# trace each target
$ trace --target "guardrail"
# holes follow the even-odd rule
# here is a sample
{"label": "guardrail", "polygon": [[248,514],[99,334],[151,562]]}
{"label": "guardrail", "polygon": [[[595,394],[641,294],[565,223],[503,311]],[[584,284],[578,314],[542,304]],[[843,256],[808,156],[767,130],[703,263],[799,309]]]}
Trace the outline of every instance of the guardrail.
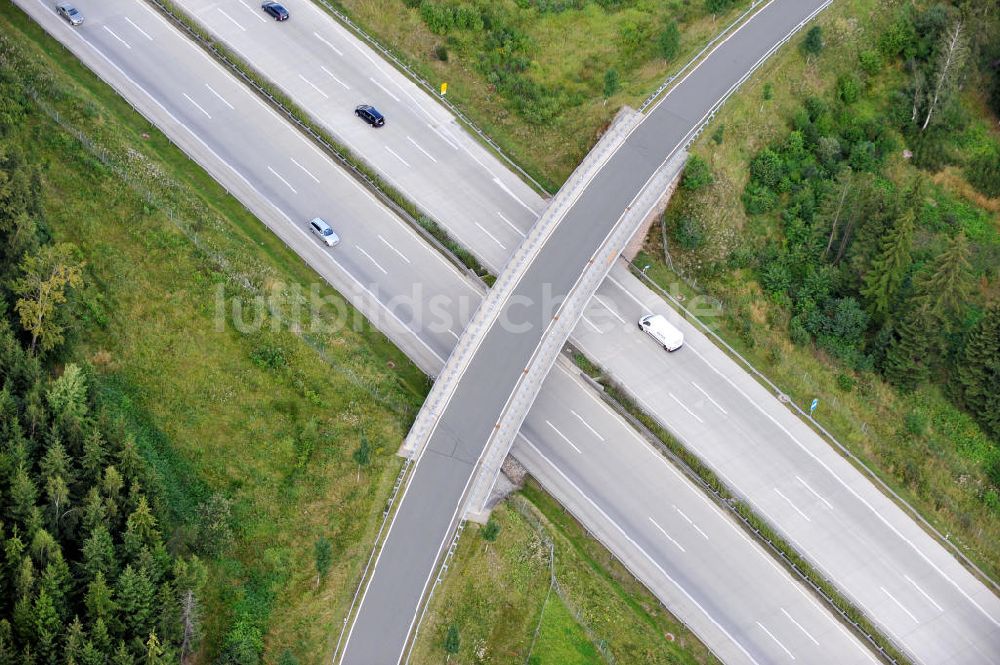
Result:
{"label": "guardrail", "polygon": [[698,327],[732,358],[742,365],[749,374],[775,394],[779,401],[791,408],[799,417],[836,447],[854,466],[860,470],[882,490],[891,499],[920,524],[931,536],[954,554],[964,566],[978,578],[996,591],[1000,591],[1000,586],[954,544],[931,524],[907,501],[894,490],[870,467],[805,410],[795,402],[771,380],[706,324],[672,295],[649,277],[634,263],[626,262],[636,276],[664,298],[688,320]]}
{"label": "guardrail", "polygon": [[471,361],[479,341],[499,315],[510,293],[523,273],[541,250],[553,231],[595,175],[618,147],[620,143],[641,117],[633,112],[621,117],[598,142],[595,147],[553,199],[509,261],[501,275],[481,303],[449,357],[408,434],[404,448],[419,456],[435,424],[449,402],[461,378]]}
{"label": "guardrail", "polygon": [[391,62],[398,69],[408,76],[414,83],[423,88],[437,101],[443,105],[483,142],[489,146],[499,157],[526,179],[541,193],[551,196],[550,192],[505,153],[501,147],[458,108],[442,95],[421,76],[391,50],[383,45],[343,12],[325,0],[314,0],[338,20],[353,31],[356,35],[365,41]]}
{"label": "guardrail", "polygon": [[179,29],[220,63],[230,70],[275,110],[333,158],[351,175],[376,196],[379,201],[406,222],[413,230],[461,271],[482,282],[482,278],[473,267],[464,262],[429,231],[416,218],[420,211],[412,212],[398,202],[396,197],[417,210],[401,193],[393,192],[375,175],[359,167],[361,160],[304,121],[298,116],[309,117],[306,113],[294,107],[291,102],[278,97],[258,81],[267,79],[255,71],[247,64],[222,51],[214,41],[192,27],[192,21],[185,13],[174,9],[169,0],[144,0],[153,6]]}
{"label": "guardrail", "polygon": [[[633,414],[629,407],[618,398],[608,393],[604,386],[580,370],[579,375],[589,383],[597,385],[601,399],[635,429],[658,451],[662,454],[692,482],[706,492],[715,503],[726,512],[736,517],[742,527],[775,556],[799,579],[828,604],[839,618],[849,626],[876,652],[887,662],[893,665],[905,665],[906,661],[895,659],[880,642],[884,642],[900,654],[907,653],[890,638],[882,634],[874,635],[855,619],[840,604],[848,601],[835,598],[813,579],[819,575],[802,567],[789,556],[785,549],[777,544],[748,517],[747,513],[763,525],[768,525],[746,503],[735,498],[736,494],[710,471],[713,482],[709,482],[680,455],[676,452],[655,432]],[[628,569],[632,570],[611,548],[601,537],[584,527],[592,535],[606,547],[612,555]],[[674,442],[686,454],[698,459],[689,449],[674,438]],[[582,526],[584,521],[575,514],[571,506],[566,508]],[[610,387],[618,393],[624,392],[612,383]],[[851,608],[863,616],[862,612],[851,604]],[[834,584],[830,580],[823,578],[827,583]]]}

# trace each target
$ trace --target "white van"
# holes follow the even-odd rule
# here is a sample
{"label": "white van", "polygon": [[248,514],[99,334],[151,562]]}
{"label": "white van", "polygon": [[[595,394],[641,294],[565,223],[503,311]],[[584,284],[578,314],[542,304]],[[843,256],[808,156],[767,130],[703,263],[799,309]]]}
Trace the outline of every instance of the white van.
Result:
{"label": "white van", "polygon": [[682,346],[684,340],[683,335],[677,328],[668,322],[664,316],[656,314],[649,314],[640,318],[638,323],[639,329],[644,331],[659,343],[668,351],[673,352]]}
{"label": "white van", "polygon": [[331,247],[338,245],[340,241],[339,237],[327,223],[322,219],[317,217],[311,220],[309,226],[312,233],[316,235],[327,245]]}

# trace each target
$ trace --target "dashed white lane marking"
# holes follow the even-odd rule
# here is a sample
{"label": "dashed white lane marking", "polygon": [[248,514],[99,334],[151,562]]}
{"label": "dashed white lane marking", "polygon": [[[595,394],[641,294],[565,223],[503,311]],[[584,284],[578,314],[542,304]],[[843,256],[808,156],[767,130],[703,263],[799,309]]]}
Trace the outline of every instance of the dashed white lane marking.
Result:
{"label": "dashed white lane marking", "polygon": [[329,99],[329,95],[316,85],[300,73],[299,72],[298,77],[326,99]]}
{"label": "dashed white lane marking", "polygon": [[431,124],[427,122],[427,126],[454,150],[459,150],[459,146],[446,136],[439,130]]}
{"label": "dashed white lane marking", "polygon": [[595,332],[599,334],[603,334],[603,331],[592,321],[585,315],[581,315],[581,319],[589,325]]}
{"label": "dashed white lane marking", "polygon": [[432,161],[432,162],[437,163],[437,160],[426,150],[421,146],[413,139],[409,136],[406,136],[407,140]]}
{"label": "dashed white lane marking", "polygon": [[231,110],[235,110],[234,106],[231,104],[219,93],[207,83],[205,85],[208,90],[224,104]]}
{"label": "dashed white lane marking", "polygon": [[911,612],[883,586],[880,586],[880,588],[894,603],[916,623],[919,623],[919,621],[913,613]]}
{"label": "dashed white lane marking", "polygon": [[246,31],[246,28],[227,13],[219,7],[216,7],[217,11],[220,13],[242,31]]}
{"label": "dashed white lane marking", "polygon": [[122,44],[128,49],[131,50],[130,44],[105,25],[106,26],[102,26],[109,34]]}
{"label": "dashed white lane marking", "polygon": [[271,173],[288,187],[293,193],[297,194],[297,190],[284,178],[279,174],[271,167],[267,165],[267,168]]}
{"label": "dashed white lane marking", "polygon": [[294,165],[296,166],[315,182],[318,184],[320,183],[319,179],[317,178],[308,170],[301,164],[293,158],[290,158]]}
{"label": "dashed white lane marking", "polygon": [[475,225],[488,236],[498,245],[503,249],[506,249],[505,245],[498,240],[497,238],[478,222],[475,222]]}
{"label": "dashed white lane marking", "polygon": [[698,390],[717,408],[724,414],[728,415],[728,412],[720,405],[702,388],[695,382],[691,381],[692,385]]}
{"label": "dashed white lane marking", "polygon": [[261,13],[255,10],[243,0],[239,0],[241,5],[256,19],[262,23],[266,23],[265,17],[261,15]]}
{"label": "dashed white lane marking", "polygon": [[699,528],[680,508],[675,505],[673,506],[675,511],[693,527],[701,535],[707,540],[709,539],[706,533]]}
{"label": "dashed white lane marking", "polygon": [[372,77],[369,77],[369,80],[374,84],[381,89],[393,99],[397,102],[400,102],[400,99],[398,97]]}
{"label": "dashed white lane marking", "polygon": [[523,232],[508,219],[499,211],[497,211],[497,215],[509,226],[517,233],[523,238],[526,238],[526,234]]}
{"label": "dashed white lane marking", "polygon": [[907,575],[904,574],[905,579],[910,582],[911,585],[932,604],[940,611],[944,612],[943,608],[912,579]]}
{"label": "dashed white lane marking", "polygon": [[355,245],[357,249],[369,259],[383,274],[387,274],[387,270],[380,265],[368,252],[361,247],[357,245]]}
{"label": "dashed white lane marking", "polygon": [[595,294],[594,298],[609,312],[619,321],[623,324],[627,325],[626,321],[616,312],[614,310],[608,303],[599,296]]}
{"label": "dashed white lane marking", "polygon": [[668,392],[668,395],[690,415],[696,419],[699,423],[703,423],[703,420],[696,414],[692,411],[672,393]]}
{"label": "dashed white lane marking", "polygon": [[795,660],[795,657],[789,649],[783,644],[762,624],[758,621],[754,622],[783,650],[784,650],[789,657],[793,660]]}
{"label": "dashed white lane marking", "polygon": [[350,90],[350,86],[337,77],[328,69],[324,66],[320,65],[321,69],[329,76],[339,84],[345,88],[345,89]]}
{"label": "dashed white lane marking", "polygon": [[380,234],[377,234],[377,236],[383,244],[384,244],[395,253],[408,264],[412,263],[403,253],[394,246]]}
{"label": "dashed white lane marking", "polygon": [[386,150],[389,152],[406,167],[410,168],[411,165],[397,153],[388,146],[385,146]]}
{"label": "dashed white lane marking", "polygon": [[522,206],[533,214],[537,216],[537,213],[521,199],[498,178],[494,177],[493,182],[497,185]]}
{"label": "dashed white lane marking", "polygon": [[830,502],[817,492],[808,484],[800,477],[796,474],[795,478],[809,491],[821,501],[830,509],[832,510],[833,506]]}
{"label": "dashed white lane marking", "polygon": [[[761,665],[741,643],[718,622],[712,614],[703,606],[647,552],[590,497],[550,460],[522,433],[518,434],[534,452],[551,467],[553,471],[557,474],[603,517],[606,521],[614,527],[628,543],[638,551],[651,565],[655,567],[668,582],[673,585],[722,633],[755,665]],[[736,526],[730,523],[732,528],[749,540]],[[695,491],[695,495],[701,497],[704,501],[709,502],[700,492]],[[671,465],[667,464],[668,468],[679,474]],[[841,625],[831,617],[835,625]],[[666,464],[665,460],[657,456],[662,462]]]}
{"label": "dashed white lane marking", "polygon": [[806,521],[811,522],[811,519],[801,510],[784,494],[775,486],[774,491],[790,505],[799,515],[803,517]]}
{"label": "dashed white lane marking", "polygon": [[686,550],[659,525],[651,516],[647,519],[671,542],[682,552],[686,552]]}
{"label": "dashed white lane marking", "polygon": [[208,119],[212,119],[211,115],[201,106],[196,102],[186,93],[182,93],[185,98],[194,106],[204,114]]}
{"label": "dashed white lane marking", "polygon": [[140,33],[150,41],[153,41],[153,38],[128,17],[124,17],[126,21],[136,29]]}
{"label": "dashed white lane marking", "polygon": [[566,436],[548,420],[545,420],[546,424],[559,436],[579,454],[582,454],[582,451],[570,441],[570,439]]}
{"label": "dashed white lane marking", "polygon": [[620,282],[610,275],[608,275],[608,279],[617,286],[627,295],[635,302],[645,311],[649,311],[650,308],[641,301],[634,295]]}
{"label": "dashed white lane marking", "polygon": [[338,54],[339,56],[343,56],[343,52],[335,46],[330,42],[321,36],[317,32],[313,32],[314,36],[328,47]]}
{"label": "dashed white lane marking", "polygon": [[800,624],[783,608],[780,608],[783,614],[804,634],[817,646],[819,646],[819,642]]}
{"label": "dashed white lane marking", "polygon": [[601,441],[604,442],[605,438],[591,426],[587,422],[586,420],[575,411],[571,409],[570,412],[591,432]]}

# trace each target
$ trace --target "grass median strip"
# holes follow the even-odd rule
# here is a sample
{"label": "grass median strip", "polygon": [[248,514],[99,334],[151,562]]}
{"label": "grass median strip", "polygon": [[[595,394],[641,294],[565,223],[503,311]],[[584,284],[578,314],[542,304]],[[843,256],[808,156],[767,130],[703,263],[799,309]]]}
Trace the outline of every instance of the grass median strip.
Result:
{"label": "grass median strip", "polygon": [[458,266],[467,269],[489,284],[495,279],[473,254],[457,242],[438,224],[425,214],[409,199],[383,179],[378,173],[320,126],[302,109],[272,83],[231,50],[221,43],[176,5],[168,0],[140,0],[149,3],[188,34],[213,57],[229,68],[265,100],[344,166],[350,174],[357,178],[427,241]]}
{"label": "grass median strip", "polygon": [[604,399],[633,425],[722,506],[736,514],[739,522],[787,567],[833,608],[835,613],[854,629],[863,641],[867,641],[890,662],[905,664],[911,663],[892,641],[878,631],[866,615],[841,593],[832,582],[825,578],[744,501],[738,498],[716,474],[654,418],[641,409],[620,386],[603,375],[599,367],[578,351],[572,357],[579,368],[602,387]]}

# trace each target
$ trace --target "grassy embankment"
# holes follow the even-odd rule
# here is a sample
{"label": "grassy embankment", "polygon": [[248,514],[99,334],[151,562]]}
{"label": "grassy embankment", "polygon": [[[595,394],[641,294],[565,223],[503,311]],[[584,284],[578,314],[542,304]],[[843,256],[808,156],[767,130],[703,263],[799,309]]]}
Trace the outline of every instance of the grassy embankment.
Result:
{"label": "grassy embankment", "polygon": [[[749,175],[749,161],[764,148],[788,135],[793,115],[808,95],[834,102],[837,76],[858,71],[859,52],[873,48],[898,3],[863,0],[847,0],[835,3],[818,18],[826,45],[819,55],[807,57],[797,48],[801,35],[762,68],[723,109],[692,149],[708,162],[714,175],[714,184],[693,195],[681,191],[672,202],[666,216],[697,209],[703,234],[696,251],[685,251],[671,241],[673,266],[687,277],[687,284],[664,263],[661,229],[654,225],[637,265],[651,265],[648,275],[662,286],[691,300],[703,294],[719,298],[725,307],[704,320],[802,406],[819,396],[817,419],[996,580],[1000,575],[1000,503],[990,469],[1000,469],[1000,448],[986,436],[969,415],[955,407],[939,385],[925,384],[912,394],[902,394],[872,371],[855,370],[814,344],[793,344],[788,337],[788,311],[764,293],[745,257],[767,241],[784,242],[779,214],[748,216],[741,200]],[[937,172],[925,173],[930,182],[917,242],[932,242],[936,231],[953,226],[964,229],[974,247],[972,268],[986,270],[977,286],[987,299],[997,283],[988,281],[988,256],[996,256],[1000,235],[1000,201],[979,195],[966,181],[961,166],[950,165]],[[986,120],[981,86],[969,85],[962,101],[972,118],[955,138],[956,162],[998,136],[996,120]],[[861,118],[883,114],[889,93],[902,85],[906,74],[898,64],[886,64],[877,74],[864,77],[865,90],[851,111]],[[901,147],[889,156],[883,171],[890,183],[904,188],[919,171],[903,156]]]}
{"label": "grassy embankment", "polygon": [[[448,81],[447,97],[492,137],[517,163],[551,191],[555,191],[586,154],[621,105],[638,106],[669,75],[699,51],[710,38],[748,7],[748,1],[716,2],[729,7],[718,16],[708,13],[703,2],[667,3],[644,0],[601,1],[597,0],[457,3],[431,0],[430,5],[468,7],[454,22],[437,20],[437,35],[422,17],[420,3],[401,0],[337,0],[336,4],[434,86]],[[677,20],[680,41],[669,61],[663,57],[658,38],[669,20]],[[497,50],[488,44],[490,38],[481,24],[492,24],[505,31],[504,53],[495,63],[479,64]],[[613,68],[620,82],[609,97],[605,98],[605,75]],[[500,83],[497,72],[517,72]],[[520,108],[518,98],[537,100]]]}
{"label": "grassy embankment", "polygon": [[[391,455],[426,392],[426,379],[377,331],[294,332],[287,320],[272,331],[270,314],[260,332],[244,334],[230,326],[216,330],[216,304],[220,286],[228,303],[236,299],[250,307],[254,297],[285,285],[316,283],[314,274],[220,187],[114,93],[14,7],[0,4],[4,65],[16,74],[17,85],[5,88],[27,111],[18,140],[23,150],[47,165],[43,174],[46,221],[56,239],[76,242],[87,262],[88,289],[82,298],[84,325],[73,331],[77,360],[94,364],[104,406],[128,422],[157,482],[149,491],[174,549],[202,553],[211,573],[202,611],[204,639],[200,660],[208,663],[224,652],[252,663],[260,653],[269,662],[325,663],[399,463]],[[621,655],[646,643],[645,634],[667,629],[679,638],[674,646],[705,660],[703,647],[577,527],[562,527],[577,541],[573,579],[561,579],[568,594],[579,594],[586,610],[599,606],[605,593],[613,590],[626,613],[589,620]],[[570,653],[587,663],[597,649],[555,595],[546,607],[535,654],[545,662],[564,662]],[[524,588],[510,598],[507,609],[520,618],[491,636],[486,648],[498,653],[530,643],[548,584],[547,561],[537,587]],[[332,542],[333,565],[321,581],[315,572],[315,543],[322,537]],[[527,535],[501,514],[505,528],[495,551],[524,546]],[[378,448],[372,464],[361,470],[353,458],[363,432]],[[229,515],[205,517],[200,507],[213,495],[231,503]],[[480,541],[468,536],[457,562],[472,569]],[[507,586],[504,570],[479,590],[491,598]],[[560,509],[536,488],[530,498],[553,516]],[[447,577],[451,586],[465,579],[457,573]],[[327,287],[322,296],[340,298]]]}
{"label": "grassy embankment", "polygon": [[[306,662],[322,662],[328,654],[400,462],[392,455],[426,393],[426,378],[376,330],[291,333],[286,323],[272,332],[268,316],[263,331],[244,334],[227,325],[221,333],[215,327],[217,290],[222,287],[227,299],[246,302],[280,284],[309,285],[320,281],[305,265],[207,175],[61,47],[9,3],[1,3],[0,18],[5,67],[20,80],[3,91],[27,109],[17,139],[23,150],[42,163],[46,224],[57,240],[77,243],[87,264],[87,281],[93,285],[83,297],[84,323],[74,334],[78,359],[95,365],[102,401],[141,435],[137,441],[157,480],[158,513],[175,550],[202,552],[210,567],[209,591],[202,610],[206,638],[201,660],[208,663],[225,648],[252,656],[262,651],[273,661],[287,648]],[[208,535],[198,506],[215,493],[231,501],[230,515],[217,520],[233,537],[222,543]],[[322,536],[333,543],[333,567],[317,586],[313,544]],[[362,471],[351,457],[363,432],[380,451]],[[321,287],[323,297],[340,298],[328,287]]]}
{"label": "grassy embankment", "polygon": [[[440,663],[446,659],[445,638],[451,625],[459,630],[460,650],[449,662],[554,665],[614,662],[623,663],[717,663],[704,646],[680,623],[559,505],[530,479],[523,491],[494,509],[493,517],[501,527],[496,542],[486,542],[479,527],[471,524],[461,539],[447,576],[435,592],[414,653],[415,663]],[[557,587],[550,592],[550,571],[554,571]]]}

